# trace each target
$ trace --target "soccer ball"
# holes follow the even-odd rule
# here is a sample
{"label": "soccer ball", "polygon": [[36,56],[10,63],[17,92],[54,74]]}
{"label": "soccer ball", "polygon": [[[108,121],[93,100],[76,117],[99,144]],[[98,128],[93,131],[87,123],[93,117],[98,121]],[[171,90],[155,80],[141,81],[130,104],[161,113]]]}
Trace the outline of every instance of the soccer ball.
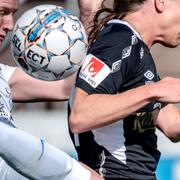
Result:
{"label": "soccer ball", "polygon": [[87,37],[84,28],[79,19],[75,16],[68,10],[58,6],[54,5],[41,5],[33,8],[27,11],[18,19],[16,23],[12,34],[11,43],[11,50],[16,63],[27,73],[32,76],[38,79],[51,81],[55,80],[59,80],[68,77],[77,71],[82,63],[86,54],[87,46]]}

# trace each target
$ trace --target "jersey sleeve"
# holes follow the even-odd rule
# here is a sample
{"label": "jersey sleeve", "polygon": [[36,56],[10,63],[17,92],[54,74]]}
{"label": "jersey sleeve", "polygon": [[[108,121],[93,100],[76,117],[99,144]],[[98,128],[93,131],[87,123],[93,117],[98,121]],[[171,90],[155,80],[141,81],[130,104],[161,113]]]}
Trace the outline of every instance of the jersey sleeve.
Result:
{"label": "jersey sleeve", "polygon": [[109,94],[113,94],[117,93],[123,89],[123,84],[131,78],[135,72],[137,68],[140,57],[139,52],[138,38],[130,31],[130,32],[126,29],[119,31],[117,26],[111,26],[105,29],[105,31],[100,34],[97,39],[91,47],[88,52],[88,54],[79,72],[76,83],[76,87],[81,88],[89,94],[98,93]]}
{"label": "jersey sleeve", "polygon": [[0,63],[0,70],[4,79],[8,82],[14,72],[15,72],[16,68],[17,67],[14,67],[6,65]]}

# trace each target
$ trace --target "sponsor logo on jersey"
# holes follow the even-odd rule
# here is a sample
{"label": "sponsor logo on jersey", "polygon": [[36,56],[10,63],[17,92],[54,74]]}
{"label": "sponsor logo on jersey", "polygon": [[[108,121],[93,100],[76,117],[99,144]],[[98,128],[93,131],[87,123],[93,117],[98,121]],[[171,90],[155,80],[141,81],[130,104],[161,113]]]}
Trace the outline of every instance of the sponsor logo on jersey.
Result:
{"label": "sponsor logo on jersey", "polygon": [[96,88],[111,72],[110,68],[103,62],[101,60],[94,56],[90,54],[86,57],[86,58],[83,64],[80,72],[79,77],[83,79],[89,84],[93,87]]}
{"label": "sponsor logo on jersey", "polygon": [[115,62],[112,64],[112,71],[110,72],[114,73],[120,70],[122,62],[122,60],[119,60]]}
{"label": "sponsor logo on jersey", "polygon": [[149,70],[145,73],[144,72],[144,76],[149,80],[152,80],[154,78],[154,74]]}
{"label": "sponsor logo on jersey", "polygon": [[130,56],[131,52],[132,46],[127,46],[129,47],[124,48],[122,52],[122,59],[124,59]]}

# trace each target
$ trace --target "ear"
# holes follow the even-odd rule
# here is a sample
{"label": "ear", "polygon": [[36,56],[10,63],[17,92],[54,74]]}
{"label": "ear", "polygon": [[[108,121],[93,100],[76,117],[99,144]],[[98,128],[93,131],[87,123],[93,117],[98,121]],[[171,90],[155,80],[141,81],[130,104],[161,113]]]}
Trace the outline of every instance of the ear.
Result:
{"label": "ear", "polygon": [[164,11],[166,3],[166,0],[154,0],[154,4],[157,11],[161,13],[162,12]]}

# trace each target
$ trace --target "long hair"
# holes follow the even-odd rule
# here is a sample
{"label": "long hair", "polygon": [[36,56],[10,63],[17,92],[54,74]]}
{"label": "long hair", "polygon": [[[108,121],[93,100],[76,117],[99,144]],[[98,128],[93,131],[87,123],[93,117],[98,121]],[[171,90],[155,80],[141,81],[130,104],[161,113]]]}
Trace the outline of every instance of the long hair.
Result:
{"label": "long hair", "polygon": [[89,44],[91,45],[94,40],[96,39],[97,35],[102,28],[107,24],[107,22],[113,19],[122,19],[130,12],[134,11],[138,5],[144,4],[143,3],[148,0],[111,0],[115,2],[113,2],[112,8],[105,5],[107,0],[103,0],[101,7],[97,12],[93,20],[93,24],[89,33]]}

